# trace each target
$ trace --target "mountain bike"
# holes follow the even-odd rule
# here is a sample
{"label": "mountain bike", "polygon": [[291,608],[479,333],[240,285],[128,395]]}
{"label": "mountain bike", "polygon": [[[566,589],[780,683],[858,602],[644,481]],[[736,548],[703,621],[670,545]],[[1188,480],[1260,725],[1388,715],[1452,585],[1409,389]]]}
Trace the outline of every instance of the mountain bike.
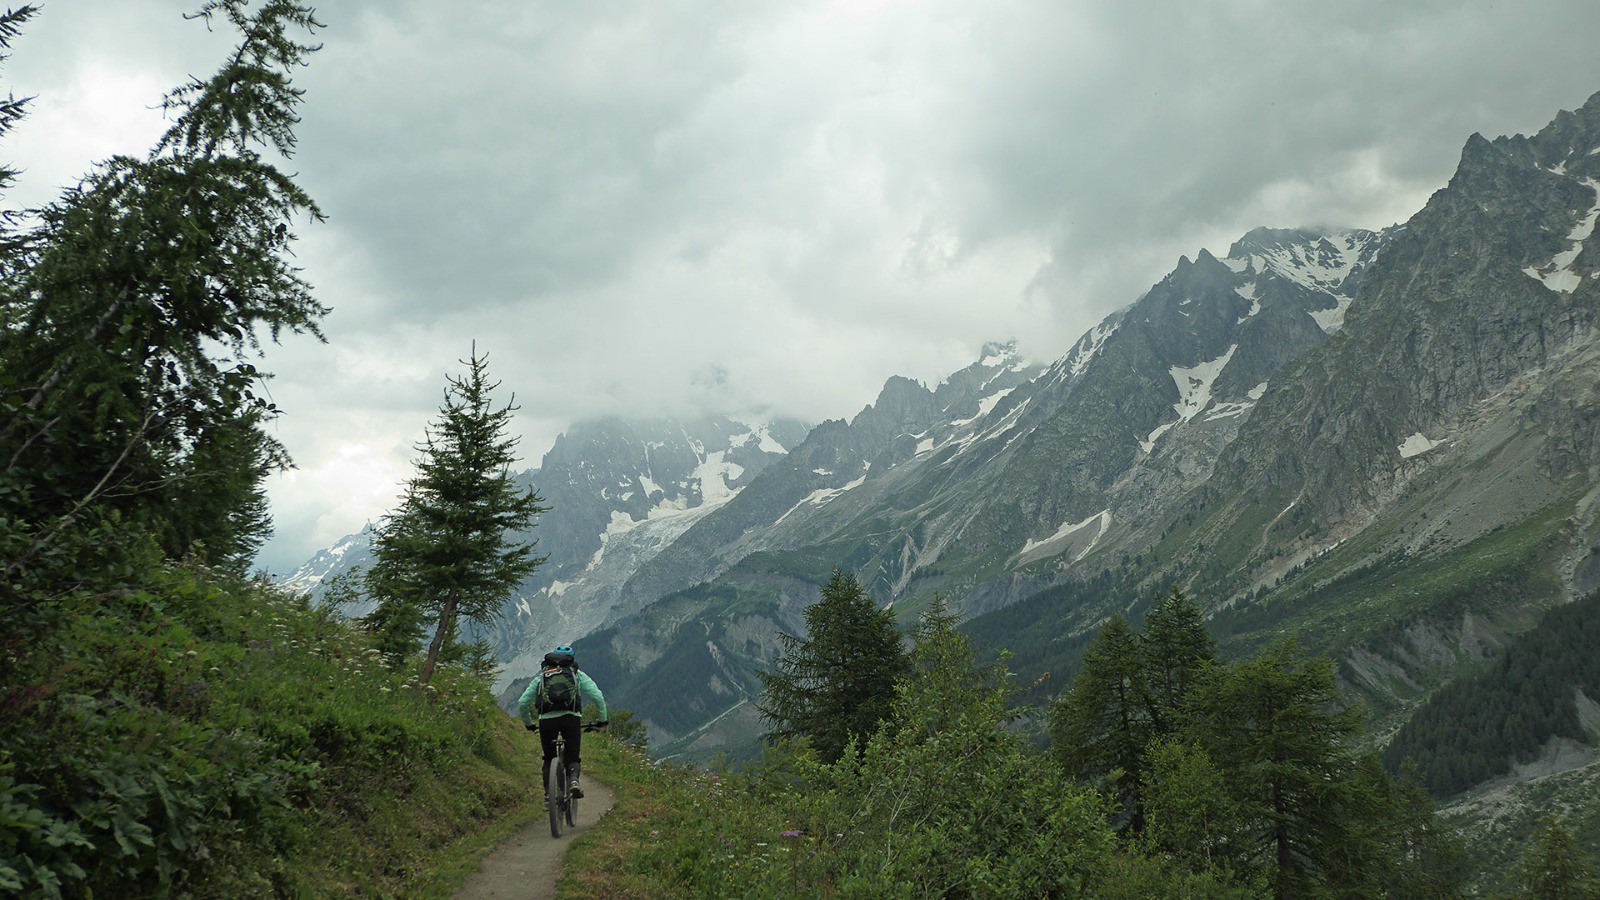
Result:
{"label": "mountain bike", "polygon": [[[571,795],[571,784],[565,759],[565,738],[558,732],[554,741],[554,757],[551,763],[545,795],[549,798],[548,809],[552,838],[560,838],[564,826],[576,826],[577,798]],[[606,723],[583,724],[581,731],[588,732],[605,727]]]}

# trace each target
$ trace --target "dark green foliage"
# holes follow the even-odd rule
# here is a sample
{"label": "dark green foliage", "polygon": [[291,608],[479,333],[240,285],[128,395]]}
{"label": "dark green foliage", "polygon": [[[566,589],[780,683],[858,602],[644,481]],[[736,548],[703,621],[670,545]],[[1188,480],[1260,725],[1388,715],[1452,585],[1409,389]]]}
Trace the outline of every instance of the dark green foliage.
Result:
{"label": "dark green foliage", "polygon": [[1145,750],[1180,727],[1188,693],[1214,659],[1213,644],[1196,606],[1176,589],[1160,598],[1145,617],[1146,632],[1138,635],[1119,614],[1112,617],[1085,652],[1072,685],[1050,707],[1050,728],[1055,754],[1069,774],[1101,785],[1118,801],[1126,823],[1136,831],[1142,828],[1144,817],[1140,793],[1145,774]]}
{"label": "dark green foliage", "polygon": [[1087,651],[1073,684],[1050,708],[1054,753],[1072,775],[1100,786],[1117,805],[1135,845],[1200,878],[1264,890],[1282,898],[1334,894],[1445,897],[1461,894],[1463,862],[1454,836],[1438,823],[1430,800],[1416,781],[1396,782],[1372,755],[1357,755],[1350,747],[1362,727],[1363,713],[1340,702],[1330,660],[1303,655],[1292,641],[1280,643],[1259,657],[1224,666],[1214,660],[1212,642],[1195,605],[1177,591],[1159,599],[1146,616],[1142,635],[1114,616]]}
{"label": "dark green foliage", "polygon": [[1523,890],[1522,896],[1539,900],[1590,900],[1600,896],[1600,883],[1596,882],[1588,865],[1572,836],[1558,819],[1551,815],[1542,823],[1520,867]]}
{"label": "dark green foliage", "polygon": [[1215,643],[1205,625],[1199,607],[1174,587],[1146,613],[1138,648],[1151,723],[1155,733],[1165,735],[1175,730],[1189,693],[1199,677],[1215,660]]}
{"label": "dark green foliage", "polygon": [[1192,702],[1192,730],[1199,745],[1216,763],[1239,810],[1241,830],[1239,865],[1269,872],[1278,897],[1304,896],[1318,883],[1343,878],[1342,861],[1365,855],[1347,853],[1353,823],[1365,813],[1350,778],[1352,762],[1343,745],[1362,727],[1360,711],[1339,708],[1330,661],[1302,656],[1292,641],[1275,646],[1260,658],[1213,670],[1198,686]]}
{"label": "dark green foliage", "polygon": [[613,740],[632,747],[643,753],[648,752],[648,737],[646,725],[629,710],[608,705],[609,724],[607,730]]}
{"label": "dark green foliage", "polygon": [[377,650],[333,612],[219,570],[173,567],[146,570],[143,590],[109,600],[25,648],[9,647],[0,716],[0,895],[51,896],[53,883],[67,896],[295,896],[314,864],[328,864],[328,842],[348,811],[381,806],[381,797],[403,797],[421,782],[447,775],[458,781],[464,762],[487,751],[491,734],[504,720],[479,681],[453,668],[430,690],[412,691],[377,662]]}
{"label": "dark green foliage", "polygon": [[1252,897],[1257,892],[1212,873],[1192,873],[1166,859],[1118,849],[1103,802],[1093,791],[1067,781],[1057,767],[1012,730],[1014,690],[1002,664],[983,664],[937,600],[919,620],[908,673],[895,690],[892,714],[859,748],[829,765],[810,747],[779,743],[741,773],[686,774],[668,763],[644,766],[628,776],[653,802],[648,818],[616,824],[628,841],[626,852],[607,858],[601,892],[627,896],[784,897],[1146,897]]}
{"label": "dark green foliage", "polygon": [[[21,33],[23,25],[39,12],[39,8],[31,3],[0,13],[0,64],[9,57],[8,51],[13,40]],[[0,138],[4,137],[26,114],[30,98],[18,98],[9,93],[4,99],[0,99]],[[0,258],[8,267],[22,247],[13,236],[12,229],[16,216],[8,210],[0,214]],[[0,164],[0,195],[10,188],[19,171],[8,165]]]}
{"label": "dark green foliage", "polygon": [[826,762],[839,759],[852,739],[870,735],[889,712],[895,682],[907,671],[907,659],[891,611],[878,608],[852,575],[837,568],[821,592],[821,599],[805,610],[807,636],[781,635],[784,651],[772,670],[759,672],[765,690],[758,705],[765,720],[772,725],[768,739],[808,738]]}
{"label": "dark green foliage", "polygon": [[262,482],[277,466],[274,446],[260,428],[261,413],[253,411],[236,418],[217,422],[198,437],[182,465],[185,473],[171,481],[167,491],[172,512],[158,527],[162,545],[244,574],[265,539],[271,532],[271,522]]}
{"label": "dark green foliage", "polygon": [[1583,742],[1591,741],[1579,721],[1575,699],[1577,690],[1600,698],[1600,596],[1600,592],[1549,611],[1536,627],[1518,636],[1486,671],[1450,683],[1428,700],[1398,732],[1383,756],[1392,770],[1406,759],[1414,760],[1428,789],[1437,797],[1453,795],[1509,771],[1513,762],[1530,762],[1552,738],[1564,737]]}
{"label": "dark green foliage", "polygon": [[[287,260],[293,219],[320,215],[311,200],[255,148],[291,154],[299,95],[288,76],[315,48],[290,39],[289,30],[316,28],[308,8],[275,0],[250,13],[243,0],[213,0],[199,15],[225,19],[241,33],[237,51],[217,73],[172,92],[164,103],[175,122],[146,159],[119,156],[104,162],[57,201],[35,212],[37,222],[7,245],[0,317],[0,410],[0,549],[4,550],[6,606],[12,611],[50,601],[72,583],[97,584],[104,570],[75,568],[76,547],[89,547],[104,561],[115,548],[100,547],[96,531],[106,523],[153,532],[170,556],[197,552],[203,561],[239,566],[266,534],[259,489],[262,474],[287,462],[281,447],[259,428],[275,412],[259,386],[266,376],[253,366],[263,332],[275,339],[284,331],[314,333],[324,310]],[[214,491],[208,504],[181,502],[203,491]]]}
{"label": "dark green foliage", "polygon": [[1051,709],[1051,735],[1057,756],[1066,771],[1077,778],[1100,783],[1127,812],[1137,829],[1141,816],[1137,790],[1144,771],[1143,753],[1153,737],[1145,675],[1139,651],[1139,638],[1120,615],[1112,618],[1085,652],[1080,669],[1069,690]]}
{"label": "dark green foliage", "polygon": [[510,472],[517,440],[503,436],[515,405],[492,409],[490,394],[499,384],[486,380],[486,360],[473,351],[465,378],[449,378],[440,417],[419,448],[418,474],[408,483],[398,511],[385,519],[372,545],[376,559],[365,580],[369,592],[378,602],[382,617],[373,623],[387,635],[388,650],[394,650],[412,627],[419,609],[435,624],[420,679],[428,682],[447,639],[454,636],[459,617],[485,623],[497,616],[506,596],[544,560],[534,555],[534,542],[509,541],[508,534],[527,531],[544,508],[533,489],[518,490]]}

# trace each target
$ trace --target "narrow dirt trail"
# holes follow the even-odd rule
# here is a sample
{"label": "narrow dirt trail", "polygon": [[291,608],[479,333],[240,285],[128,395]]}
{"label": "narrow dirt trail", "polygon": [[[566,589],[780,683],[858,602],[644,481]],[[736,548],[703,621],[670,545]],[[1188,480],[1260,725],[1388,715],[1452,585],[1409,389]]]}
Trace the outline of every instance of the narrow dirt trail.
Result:
{"label": "narrow dirt trail", "polygon": [[578,803],[577,825],[565,831],[560,839],[552,839],[547,818],[540,818],[524,826],[484,858],[480,867],[455,895],[456,900],[510,900],[546,900],[555,896],[555,885],[561,874],[564,854],[573,840],[582,835],[615,805],[615,797],[611,790],[586,778],[583,785],[586,797]]}

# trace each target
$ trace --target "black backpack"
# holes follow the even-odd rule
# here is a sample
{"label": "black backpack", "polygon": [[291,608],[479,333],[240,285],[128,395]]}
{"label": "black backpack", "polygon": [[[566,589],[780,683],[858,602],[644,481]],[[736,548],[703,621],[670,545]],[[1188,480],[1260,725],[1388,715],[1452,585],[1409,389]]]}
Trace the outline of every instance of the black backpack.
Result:
{"label": "black backpack", "polygon": [[535,694],[535,704],[539,713],[562,712],[578,712],[581,708],[581,698],[576,678],[577,667],[573,655],[563,653],[547,653],[544,658],[544,664],[539,675],[540,685]]}

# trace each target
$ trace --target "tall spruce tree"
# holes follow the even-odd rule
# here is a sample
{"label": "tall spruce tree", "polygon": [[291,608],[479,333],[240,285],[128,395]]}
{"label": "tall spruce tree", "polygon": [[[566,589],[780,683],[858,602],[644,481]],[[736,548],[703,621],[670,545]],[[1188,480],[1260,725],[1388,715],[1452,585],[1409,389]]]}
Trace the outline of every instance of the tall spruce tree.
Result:
{"label": "tall spruce tree", "polygon": [[1215,661],[1215,642],[1204,624],[1199,607],[1176,587],[1160,598],[1146,615],[1139,644],[1139,653],[1152,731],[1158,737],[1172,734],[1177,730],[1187,696],[1203,671]]}
{"label": "tall spruce tree", "polygon": [[1291,638],[1271,648],[1258,658],[1210,670],[1192,694],[1191,735],[1221,770],[1240,817],[1239,868],[1263,872],[1280,898],[1309,896],[1326,887],[1362,880],[1359,860],[1376,860],[1380,851],[1361,840],[1370,833],[1362,821],[1374,813],[1347,742],[1361,729],[1362,711],[1341,705],[1329,659],[1303,655]]}
{"label": "tall spruce tree", "polygon": [[1144,752],[1152,737],[1146,679],[1137,635],[1122,615],[1113,616],[1085,651],[1078,672],[1067,692],[1051,706],[1050,727],[1055,754],[1067,772],[1076,778],[1099,783],[1119,802],[1129,823],[1137,829],[1143,820],[1138,788],[1144,769]]}
{"label": "tall spruce tree", "polygon": [[1050,714],[1052,740],[1057,758],[1074,777],[1102,783],[1120,802],[1127,824],[1137,831],[1143,827],[1144,811],[1141,796],[1148,748],[1180,730],[1187,696],[1202,673],[1213,664],[1215,644],[1203,622],[1198,606],[1176,588],[1160,597],[1145,618],[1143,635],[1135,632],[1120,614],[1111,619],[1084,653],[1078,674],[1067,691],[1052,704]]}
{"label": "tall spruce tree", "polygon": [[[120,577],[112,539],[135,532],[154,536],[169,557],[198,550],[206,562],[236,563],[266,535],[258,485],[265,471],[288,464],[283,448],[260,428],[273,413],[255,364],[264,335],[276,340],[284,331],[316,334],[324,308],[290,262],[291,226],[300,215],[321,218],[313,201],[260,151],[292,156],[300,92],[289,78],[316,48],[290,36],[319,27],[308,6],[291,0],[268,0],[252,10],[247,0],[209,0],[196,16],[232,26],[241,36],[235,51],[215,74],[177,88],[162,104],[175,121],[147,157],[114,156],[4,237],[0,317],[0,581],[10,612],[23,611],[67,592],[75,582]],[[195,480],[209,481],[215,503],[183,503]],[[0,124],[9,127],[21,110],[13,101],[0,107]],[[0,37],[15,33],[15,12],[0,22]],[[194,539],[219,535],[216,548]]]}
{"label": "tall spruce tree", "polygon": [[1591,877],[1591,870],[1571,832],[1554,816],[1549,816],[1540,825],[1520,866],[1524,897],[1540,900],[1592,900],[1600,895],[1600,883]]}
{"label": "tall spruce tree", "polygon": [[449,377],[439,418],[419,447],[418,474],[408,483],[398,511],[384,519],[373,542],[375,560],[365,579],[370,594],[380,603],[377,618],[390,627],[413,628],[420,609],[435,625],[418,682],[428,683],[447,639],[453,639],[461,618],[486,624],[496,617],[506,596],[544,560],[534,555],[535,541],[516,542],[509,535],[529,530],[545,508],[534,489],[518,489],[510,473],[518,440],[504,436],[514,405],[493,409],[490,394],[500,385],[487,381],[486,357],[479,357],[474,345],[464,378]]}
{"label": "tall spruce tree", "polygon": [[765,688],[758,705],[764,719],[773,727],[765,734],[768,739],[808,737],[820,756],[829,763],[842,757],[853,736],[865,741],[891,712],[896,682],[908,671],[908,658],[890,610],[878,608],[853,575],[836,569],[821,591],[821,599],[805,610],[806,637],[780,633],[783,650],[773,669],[759,672]]}

